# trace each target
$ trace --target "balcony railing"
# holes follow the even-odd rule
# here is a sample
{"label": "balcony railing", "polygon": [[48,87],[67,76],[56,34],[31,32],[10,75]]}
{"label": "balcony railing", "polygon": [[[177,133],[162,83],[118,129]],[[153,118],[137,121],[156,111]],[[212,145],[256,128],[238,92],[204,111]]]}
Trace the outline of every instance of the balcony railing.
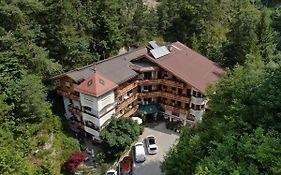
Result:
{"label": "balcony railing", "polygon": [[117,98],[123,95],[129,91],[133,89],[138,86],[138,83],[136,82],[134,82],[128,85],[122,89],[117,90],[116,96]]}
{"label": "balcony railing", "polygon": [[71,124],[75,127],[83,129],[84,127],[83,123],[75,120],[73,120],[72,119]]}
{"label": "balcony railing", "polygon": [[85,126],[86,126],[94,130],[99,131],[100,131],[100,128],[97,126],[93,124],[87,123],[86,121]]}
{"label": "balcony railing", "polygon": [[64,91],[60,89],[58,89],[57,92],[59,95],[69,98],[76,101],[80,101],[80,97],[72,93],[73,92]]}
{"label": "balcony railing", "polygon": [[163,92],[157,91],[152,91],[150,92],[144,92],[138,93],[138,97],[144,97],[148,98],[155,97],[161,97],[161,93]]}
{"label": "balcony railing", "polygon": [[118,106],[117,104],[116,111],[117,112],[118,112],[129,105],[130,104],[136,100],[137,100],[138,97],[136,93],[135,95],[134,95],[130,97],[126,100],[120,104]]}
{"label": "balcony railing", "polygon": [[137,105],[135,106],[124,114],[123,113],[123,117],[130,117],[132,115],[138,110],[139,106]]}
{"label": "balcony railing", "polygon": [[129,91],[133,89],[139,85],[145,85],[160,84],[173,87],[184,88],[185,86],[185,84],[183,83],[171,80],[163,79],[150,79],[148,80],[137,80],[134,82],[128,85],[121,89],[117,90],[116,96],[117,98],[123,95]]}
{"label": "balcony railing", "polygon": [[203,109],[200,110],[190,109],[190,114],[194,115],[196,118],[202,118],[203,115],[205,110]]}
{"label": "balcony railing", "polygon": [[99,136],[99,131],[96,130],[91,128],[92,127],[84,126],[84,130],[89,133],[95,136]]}
{"label": "balcony railing", "polygon": [[167,110],[171,110],[170,111],[183,114],[187,116],[189,115],[189,111],[186,109],[181,108],[172,106],[167,104],[163,104],[162,107]]}
{"label": "balcony railing", "polygon": [[161,84],[162,80],[160,79],[151,79],[149,80],[137,80],[138,84],[141,85],[148,85],[157,84]]}
{"label": "balcony railing", "polygon": [[82,115],[82,111],[81,110],[74,107],[73,104],[69,104],[71,105],[68,105],[68,109],[71,113],[76,114],[80,116]]}
{"label": "balcony railing", "polygon": [[179,101],[186,103],[189,103],[190,102],[190,98],[182,96],[177,95],[172,93],[166,92],[161,92],[160,95],[161,93],[161,97],[163,97]]}
{"label": "balcony railing", "polygon": [[183,88],[185,87],[185,84],[183,83],[171,80],[163,79],[162,81],[161,79],[161,84],[168,86],[176,87]]}
{"label": "balcony railing", "polygon": [[206,98],[196,97],[192,96],[191,99],[191,103],[195,104],[196,105],[202,105],[207,103],[207,99]]}

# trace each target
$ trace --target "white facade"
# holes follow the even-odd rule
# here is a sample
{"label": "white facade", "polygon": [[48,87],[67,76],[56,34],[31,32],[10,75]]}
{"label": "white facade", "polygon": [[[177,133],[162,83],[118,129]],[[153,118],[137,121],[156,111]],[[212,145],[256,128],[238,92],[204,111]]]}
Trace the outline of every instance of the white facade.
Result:
{"label": "white facade", "polygon": [[205,109],[198,110],[190,109],[190,114],[194,116],[195,116],[195,121],[197,122],[201,122],[202,121],[202,117],[205,111]]}
{"label": "white facade", "polygon": [[207,99],[203,97],[204,98],[198,97],[196,97],[192,96],[191,99],[191,103],[192,103],[196,105],[203,105],[207,103]]}
{"label": "white facade", "polygon": [[112,116],[115,112],[115,108],[114,106],[115,102],[114,95],[114,91],[111,91],[99,97],[90,96],[85,94],[81,93],[80,94],[81,105],[83,110],[82,117],[83,115],[83,122],[85,127],[85,131],[93,135],[94,138],[99,140],[99,131],[98,131],[106,122],[110,120]]}
{"label": "white facade", "polygon": [[[99,97],[90,96],[82,93],[80,93],[81,106],[88,112],[97,116],[103,115],[105,113],[111,109],[114,108],[114,103],[115,101],[114,96],[114,92],[112,91],[109,92]],[[84,108],[91,108],[90,112],[86,109]]]}
{"label": "white facade", "polygon": [[65,115],[66,119],[70,119],[72,116],[71,112],[68,110],[68,106],[70,103],[70,99],[63,96],[63,100],[65,112],[64,117]]}
{"label": "white facade", "polygon": [[74,108],[81,109],[80,102],[78,101],[73,100],[73,102]]}

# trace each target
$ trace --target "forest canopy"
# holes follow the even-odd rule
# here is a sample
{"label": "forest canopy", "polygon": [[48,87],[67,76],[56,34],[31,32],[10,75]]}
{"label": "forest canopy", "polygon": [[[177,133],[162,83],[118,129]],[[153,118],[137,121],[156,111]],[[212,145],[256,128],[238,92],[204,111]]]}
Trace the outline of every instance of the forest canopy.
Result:
{"label": "forest canopy", "polygon": [[[179,41],[222,65],[228,70],[226,77],[222,79],[218,86],[210,88],[209,97],[211,110],[206,114],[204,122],[195,129],[186,128],[183,132],[178,146],[169,153],[162,166],[162,170],[167,174],[223,174],[227,172],[231,174],[280,174],[280,126],[279,101],[281,33],[281,7],[278,0],[159,0],[157,6],[152,8],[145,5],[142,0],[1,0],[0,5],[0,139],[0,174],[60,174],[60,165],[73,151],[79,149],[78,141],[68,136],[63,132],[61,120],[54,112],[55,107],[53,93],[49,78],[61,72],[73,69],[108,57],[117,54],[120,48],[135,47],[142,47],[150,40],[155,39],[160,41],[169,42]],[[53,145],[50,149],[43,149],[46,143]],[[178,167],[178,171],[174,173],[174,166]]]}

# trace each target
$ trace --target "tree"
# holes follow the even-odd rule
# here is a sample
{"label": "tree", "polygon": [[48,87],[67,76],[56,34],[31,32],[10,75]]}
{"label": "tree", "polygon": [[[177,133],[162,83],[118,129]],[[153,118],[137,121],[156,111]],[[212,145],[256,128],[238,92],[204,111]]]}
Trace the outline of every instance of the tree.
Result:
{"label": "tree", "polygon": [[26,74],[25,74],[22,79],[12,84],[12,88],[9,95],[12,97],[14,108],[13,110],[15,114],[14,116],[14,120],[17,124],[26,123],[37,123],[41,122],[44,118],[47,118],[52,116],[50,109],[50,105],[45,101],[46,99],[45,89],[43,85],[40,81],[40,78],[34,75]]}
{"label": "tree", "polygon": [[280,67],[275,64],[269,64],[265,65],[261,57],[256,57],[252,55],[248,55],[246,60],[245,66],[237,66],[232,70],[228,70],[226,76],[221,80],[217,86],[210,87],[207,94],[209,99],[208,105],[210,109],[205,115],[202,123],[193,128],[184,127],[178,145],[169,152],[161,166],[161,170],[166,174],[195,174],[199,175],[212,174],[280,174],[280,158],[281,153],[280,144],[280,128],[278,124],[280,122],[279,99]]}
{"label": "tree", "polygon": [[260,14],[258,10],[253,7],[245,9],[244,9],[239,12],[231,28],[231,30],[228,35],[229,35],[229,41],[224,47],[224,52],[223,54],[224,58],[223,63],[225,66],[232,67],[236,64],[242,64],[246,61],[245,60],[247,54],[253,54],[257,56],[259,55],[258,38],[257,31],[257,27],[259,20],[259,18]]}
{"label": "tree", "polygon": [[108,126],[100,132],[100,137],[102,141],[102,145],[104,149],[108,159],[113,159],[117,157],[123,151],[129,146],[130,146],[137,137],[142,133],[143,129],[143,127],[139,125],[134,121],[129,118],[123,118],[115,119],[117,118],[112,118],[112,120]]}
{"label": "tree", "polygon": [[260,48],[261,55],[263,58],[265,62],[269,62],[273,60],[275,60],[276,51],[276,44],[274,40],[274,34],[271,23],[271,17],[270,19],[271,12],[267,9],[266,9],[262,11],[260,18],[260,24],[258,24],[258,37]]}

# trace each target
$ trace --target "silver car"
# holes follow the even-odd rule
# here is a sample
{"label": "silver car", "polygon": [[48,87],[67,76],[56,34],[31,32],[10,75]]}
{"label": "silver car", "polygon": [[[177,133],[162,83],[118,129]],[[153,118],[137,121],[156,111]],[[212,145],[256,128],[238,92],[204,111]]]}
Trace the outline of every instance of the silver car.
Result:
{"label": "silver car", "polygon": [[146,139],[146,143],[147,149],[149,154],[157,154],[158,150],[158,148],[156,144],[156,137],[155,137],[151,135],[149,136],[147,136]]}

